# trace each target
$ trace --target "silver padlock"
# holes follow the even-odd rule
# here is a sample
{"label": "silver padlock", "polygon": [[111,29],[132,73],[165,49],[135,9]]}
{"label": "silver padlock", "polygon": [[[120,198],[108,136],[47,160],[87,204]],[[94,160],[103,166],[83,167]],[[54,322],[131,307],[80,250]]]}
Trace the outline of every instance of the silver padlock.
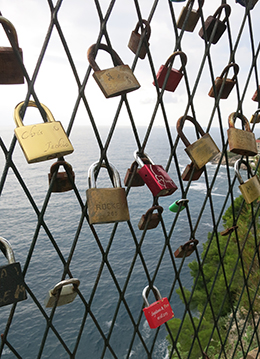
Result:
{"label": "silver padlock", "polygon": [[77,291],[75,289],[79,288],[80,282],[77,278],[69,278],[71,279],[66,279],[62,281],[55,285],[53,289],[49,291],[44,301],[45,308],[49,307],[53,307],[58,297],[58,292],[61,287],[61,290],[57,305],[58,306],[64,305],[70,303],[75,299],[77,295]]}

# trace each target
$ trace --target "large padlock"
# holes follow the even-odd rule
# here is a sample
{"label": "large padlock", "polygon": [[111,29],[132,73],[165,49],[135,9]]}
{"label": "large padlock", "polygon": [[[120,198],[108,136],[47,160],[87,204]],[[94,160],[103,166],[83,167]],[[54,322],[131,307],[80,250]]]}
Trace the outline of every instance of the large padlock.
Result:
{"label": "large padlock", "polygon": [[[179,70],[175,69],[170,69],[169,77],[168,78],[164,89],[169,91],[174,92],[181,80],[183,76],[184,72],[184,68],[187,62],[187,57],[185,53],[181,51],[176,51],[168,58],[164,66],[162,64],[156,76],[159,88],[162,88],[169,68],[170,62],[178,55],[180,56],[181,62],[181,66]],[[153,85],[155,85],[155,82],[153,82]]]}
{"label": "large padlock", "polygon": [[[257,90],[256,90],[252,98],[253,101],[258,102],[258,99],[260,100],[260,84]],[[259,97],[258,97],[258,93],[259,93]]]}
{"label": "large padlock", "polygon": [[[64,172],[58,172],[56,175],[52,188],[52,192],[65,192],[73,189],[73,185],[75,177],[75,173],[72,169],[72,167],[68,162],[64,161],[57,161],[52,165],[50,169],[50,173],[48,174],[49,184],[50,184],[55,172],[59,169],[59,166],[63,166],[66,171]],[[71,179],[69,178],[68,173],[70,174]]]}
{"label": "large padlock", "polygon": [[[138,22],[134,30],[135,31],[132,31],[130,39],[128,45],[129,49],[135,54],[137,53],[138,47],[141,40],[141,37],[143,32],[145,33],[140,50],[138,54],[138,58],[144,59],[146,55],[147,51],[147,47],[149,46],[149,40],[151,32],[151,28],[149,22],[143,19],[142,19],[141,23],[145,25],[144,30],[140,25],[140,22]],[[140,26],[141,28],[141,34],[138,33]]]}
{"label": "large padlock", "polygon": [[21,271],[21,267],[19,262],[15,262],[14,252],[11,246],[10,242],[2,237],[0,237],[0,250],[3,252],[9,263],[9,264],[0,267],[0,307],[18,302],[27,299],[27,295],[25,287],[24,279]]}
{"label": "large padlock", "polygon": [[[45,105],[41,104],[46,114],[48,122],[37,124],[24,126],[20,116],[20,110],[24,103],[25,102],[21,102],[15,107],[14,114],[14,119],[17,126],[14,132],[24,153],[28,163],[32,163],[41,161],[48,160],[70,154],[74,151],[73,147],[64,130],[61,123],[59,121],[55,121],[51,112]],[[31,107],[37,107],[34,101],[29,101],[28,106]]]}
{"label": "large padlock", "polygon": [[[205,24],[205,28],[207,41],[211,41],[210,40],[212,34],[213,36],[211,43],[216,44],[225,31],[226,29],[226,23],[231,12],[231,7],[227,4],[222,4],[216,11],[213,16],[209,16],[206,20],[204,26]],[[203,39],[205,39],[205,34],[202,26],[199,32],[199,36]],[[220,18],[222,10],[225,10],[225,17],[221,22]],[[213,33],[214,30],[214,35]]]}
{"label": "large padlock", "polygon": [[191,239],[183,245],[182,245],[174,252],[174,256],[177,258],[181,258],[190,256],[194,251],[195,250],[197,245],[200,242],[196,239]]}
{"label": "large padlock", "polygon": [[[116,168],[110,163],[109,164],[110,169],[113,175],[113,188],[96,188],[95,172],[99,162],[97,161],[90,166],[88,173],[89,189],[86,191],[88,208],[89,222],[90,224],[111,223],[124,221],[128,221],[130,218],[125,189],[121,187],[121,183],[119,174]],[[101,167],[107,168],[106,164],[102,162]]]}
{"label": "large padlock", "polygon": [[250,119],[250,123],[259,123],[260,121],[260,109],[258,109],[251,117]]}
{"label": "large padlock", "polygon": [[[214,82],[215,88],[215,93],[214,91],[214,87],[212,86],[208,94],[210,97],[214,97],[217,98],[221,90],[220,98],[223,99],[227,99],[230,93],[235,85],[237,81],[237,75],[239,71],[239,66],[235,63],[231,63],[225,67],[220,76],[216,78]],[[234,69],[234,76],[230,79],[224,77],[227,75],[228,71],[232,66]]]}
{"label": "large padlock", "polygon": [[57,306],[60,306],[73,302],[77,295],[77,290],[80,284],[80,283],[79,279],[75,278],[70,278],[59,282],[53,289],[49,291],[44,301],[44,304],[46,308],[54,306],[57,301]]}
{"label": "large padlock", "polygon": [[[198,170],[200,169],[214,157],[220,152],[217,146],[209,134],[210,133],[205,133],[199,124],[195,119],[190,116],[186,115],[179,118],[176,125],[178,134],[186,147],[185,150],[188,155]],[[191,145],[187,138],[183,132],[183,126],[185,120],[191,121],[194,125],[199,133],[202,137],[200,138]]]}
{"label": "large padlock", "polygon": [[[240,113],[237,114],[234,112],[229,115],[228,121],[229,125],[229,129],[227,130],[229,147],[230,151],[237,154],[248,156],[254,156],[258,154],[256,143],[255,136],[253,132],[251,131],[249,122],[248,122],[247,118]],[[236,117],[240,118],[244,126],[245,130],[239,129],[234,128],[234,121]]]}
{"label": "large padlock", "polygon": [[205,168],[204,166],[198,170],[195,166],[193,162],[192,162],[186,166],[181,176],[181,177],[183,180],[184,181],[189,181],[191,176],[192,176],[191,181],[194,181],[199,179],[203,172]]}
{"label": "large padlock", "polygon": [[124,185],[127,187],[137,187],[145,185],[145,183],[141,176],[139,174],[139,170],[138,165],[136,161],[134,161],[131,165],[129,169],[128,167],[124,180]]}
{"label": "large padlock", "polygon": [[154,329],[163,324],[174,317],[174,314],[170,304],[167,297],[162,298],[162,297],[157,287],[153,286],[152,289],[156,299],[156,302],[155,302],[150,305],[147,299],[147,291],[148,291],[150,287],[146,286],[143,291],[142,294],[143,299],[145,304],[145,308],[143,308],[143,311],[147,321],[151,329]]}
{"label": "large padlock", "polygon": [[140,85],[129,66],[124,64],[119,56],[115,51],[104,44],[99,44],[97,49],[101,49],[107,51],[111,56],[115,67],[103,70],[100,70],[95,60],[94,54],[95,52],[96,44],[93,44],[88,50],[87,55],[90,65],[94,71],[93,76],[98,85],[102,91],[106,98],[109,98],[127,93],[139,89]]}
{"label": "large padlock", "polygon": [[[160,221],[160,216],[163,211],[163,207],[159,206],[154,206],[147,210],[148,211],[144,214],[143,214],[138,224],[138,228],[143,231],[146,227],[147,230],[156,228],[158,225]],[[156,213],[152,213],[156,210],[159,211]]]}
{"label": "large padlock", "polygon": [[[154,197],[165,196],[170,195],[175,192],[178,188],[168,174],[161,165],[155,165],[147,154],[139,155],[137,150],[134,154],[135,159],[141,168],[139,170],[139,174],[143,179],[146,184],[151,191]],[[144,163],[142,159],[145,156],[149,161],[149,163]]]}
{"label": "large padlock", "polygon": [[[0,47],[0,84],[24,84],[24,77],[23,73],[22,68],[16,55],[12,47]],[[17,34],[15,28],[11,22],[2,16],[0,16],[0,22],[4,27],[6,31],[8,31],[13,38],[16,44],[21,60],[23,60],[23,53],[21,48],[19,48],[18,39]]]}
{"label": "large padlock", "polygon": [[187,204],[190,201],[187,199],[181,199],[179,200],[178,200],[173,203],[169,206],[169,210],[172,212],[177,213],[179,211],[181,211],[185,209]]}
{"label": "large padlock", "polygon": [[236,0],[236,3],[238,3],[243,6],[249,9],[249,10],[253,9],[255,5],[258,1],[259,0]]}
{"label": "large padlock", "polygon": [[180,29],[184,28],[184,30],[189,32],[193,32],[198,22],[200,15],[200,10],[204,4],[204,0],[199,1],[199,7],[196,11],[192,9],[191,10],[189,14],[189,8],[191,5],[192,0],[188,0],[188,1],[185,7],[183,7],[177,22],[177,27]]}
{"label": "large padlock", "polygon": [[[235,162],[234,168],[236,176],[237,177],[240,184],[239,187],[240,190],[246,203],[249,204],[251,203],[259,197],[260,197],[260,183],[258,178],[257,175],[253,175],[250,165],[244,160],[240,159]],[[247,167],[249,174],[251,177],[247,180],[244,182],[241,175],[239,171],[241,163],[243,163]]]}

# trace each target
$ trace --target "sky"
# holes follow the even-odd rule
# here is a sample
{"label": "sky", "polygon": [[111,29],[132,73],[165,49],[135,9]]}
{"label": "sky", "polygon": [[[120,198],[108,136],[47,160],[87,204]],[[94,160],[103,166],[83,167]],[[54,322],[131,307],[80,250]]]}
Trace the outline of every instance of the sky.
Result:
{"label": "sky", "polygon": [[[35,91],[40,101],[50,109],[55,119],[67,127],[78,95],[78,88],[55,26],[35,83]],[[47,0],[0,0],[0,8],[2,15],[12,22],[17,31],[19,44],[23,51],[24,64],[30,77],[33,75],[50,22],[50,10]],[[100,28],[99,19],[94,0],[64,0],[58,13],[58,19],[77,69],[80,81],[83,81],[89,66],[87,55],[88,48],[97,41]],[[112,46],[124,62],[131,67],[135,56],[128,47],[129,38],[138,21],[134,1],[127,0],[117,0],[107,24],[107,29]],[[150,51],[152,55],[156,73],[174,51],[176,40],[170,13],[169,0],[160,0],[151,21]],[[157,97],[156,88],[152,85],[153,79],[147,55],[144,60],[138,59],[134,72],[141,86],[138,90],[131,92],[127,96],[135,121],[140,126],[148,126],[154,110]],[[84,92],[97,125],[111,125],[121,97],[106,99],[93,78],[92,70]],[[181,42],[182,51],[187,55],[186,70],[192,90],[204,52],[204,42],[198,34],[201,27],[200,21],[193,32],[185,32]],[[20,85],[0,85],[0,126],[15,126],[13,116],[15,106],[26,98],[27,84]],[[211,115],[215,100],[207,95],[212,85],[207,60],[194,99],[194,103],[197,119],[205,130]],[[171,126],[175,126],[178,119],[185,112],[188,100],[184,78],[174,93],[164,91],[165,110]],[[238,79],[241,93],[242,93],[251,63],[251,46],[248,34],[248,23],[237,49],[236,60],[240,68]],[[229,46],[226,31],[217,44],[211,46],[210,50],[215,77],[219,76],[229,60]],[[246,9],[232,0],[226,1],[231,7],[230,24],[234,43]],[[257,108],[257,103],[252,101],[251,98],[256,89],[255,76],[253,72],[243,104],[244,115],[249,119]],[[227,100],[221,100],[220,108],[223,119],[228,119],[229,114],[237,110],[237,96],[234,89]],[[258,47],[260,32],[259,17],[260,3],[257,3],[251,13],[254,35],[254,47]],[[81,101],[74,125],[90,125],[90,119]],[[221,1],[204,0],[203,13],[204,18],[214,14]],[[96,60],[101,70],[112,67],[111,59],[107,53],[99,51]],[[147,19],[150,13],[153,0],[139,0],[142,18]],[[42,121],[36,109],[29,109],[24,119],[25,124]],[[117,122],[119,126],[130,126],[130,121],[124,106]],[[187,2],[172,3],[176,19]],[[165,125],[160,107],[154,122],[155,127]],[[0,29],[1,46],[10,46],[3,29]],[[100,0],[102,11],[104,16],[110,4],[109,0]],[[176,58],[172,68],[180,69],[180,61]],[[215,115],[212,126],[218,126],[218,119]],[[105,43],[104,36],[101,42]]]}

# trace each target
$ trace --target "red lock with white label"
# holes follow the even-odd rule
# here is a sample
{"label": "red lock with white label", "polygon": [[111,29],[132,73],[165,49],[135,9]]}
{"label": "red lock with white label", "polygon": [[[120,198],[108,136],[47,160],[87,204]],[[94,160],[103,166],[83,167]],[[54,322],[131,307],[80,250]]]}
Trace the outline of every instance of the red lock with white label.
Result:
{"label": "red lock with white label", "polygon": [[148,323],[151,329],[154,329],[163,324],[174,317],[174,314],[169,302],[167,298],[166,297],[162,298],[160,293],[157,287],[153,286],[152,289],[153,292],[157,301],[149,305],[149,303],[147,299],[147,291],[149,290],[149,286],[146,286],[143,291],[142,294],[146,307],[142,309],[144,313]]}

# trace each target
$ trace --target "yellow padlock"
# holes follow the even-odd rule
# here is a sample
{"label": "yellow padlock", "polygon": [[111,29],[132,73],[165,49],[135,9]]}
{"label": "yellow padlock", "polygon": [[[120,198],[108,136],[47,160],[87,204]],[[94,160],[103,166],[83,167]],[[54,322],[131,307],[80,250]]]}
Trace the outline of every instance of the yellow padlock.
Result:
{"label": "yellow padlock", "polygon": [[[250,165],[244,160],[240,159],[235,162],[234,169],[239,182],[240,183],[239,188],[244,198],[246,203],[249,204],[251,203],[259,197],[260,197],[260,184],[259,180],[257,176],[252,174],[252,171]],[[242,163],[246,166],[251,177],[246,181],[244,182],[241,175],[239,171],[241,163]]]}

